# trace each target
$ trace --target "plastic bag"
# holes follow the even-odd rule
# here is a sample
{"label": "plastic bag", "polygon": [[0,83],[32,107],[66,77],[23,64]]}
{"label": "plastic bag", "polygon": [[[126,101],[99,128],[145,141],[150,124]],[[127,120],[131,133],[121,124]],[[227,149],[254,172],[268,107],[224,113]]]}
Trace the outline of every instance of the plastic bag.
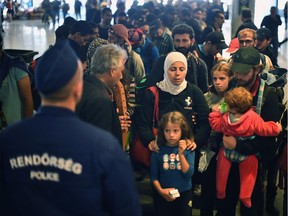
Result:
{"label": "plastic bag", "polygon": [[202,148],[200,152],[200,157],[199,161],[198,170],[200,173],[203,173],[208,167],[212,157],[214,156],[215,152],[211,151],[210,148]]}

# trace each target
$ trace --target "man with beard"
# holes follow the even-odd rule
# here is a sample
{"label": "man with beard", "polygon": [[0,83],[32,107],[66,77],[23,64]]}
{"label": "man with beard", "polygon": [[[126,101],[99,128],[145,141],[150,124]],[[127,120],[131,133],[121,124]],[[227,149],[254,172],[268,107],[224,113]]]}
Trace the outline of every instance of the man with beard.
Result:
{"label": "man with beard", "polygon": [[[188,67],[186,78],[187,81],[199,87],[204,93],[208,91],[208,86],[207,67],[204,61],[196,56],[192,53],[191,49],[195,41],[195,36],[193,28],[185,24],[179,24],[174,27],[172,31],[172,35],[174,47],[175,50],[185,55],[187,59]],[[147,87],[154,85],[159,81],[163,80],[164,68],[164,63],[166,56],[160,56],[154,65],[147,80]]]}
{"label": "man with beard", "polygon": [[[240,47],[233,56],[231,67],[231,71],[234,73],[235,79],[231,81],[232,86],[242,86],[249,90],[253,96],[253,100],[252,107],[256,112],[260,114],[264,121],[273,121],[275,122],[279,119],[280,115],[278,107],[278,101],[276,93],[261,79],[259,75],[262,71],[262,64],[260,63],[260,54],[255,48],[249,47]],[[255,174],[257,177],[251,197],[252,207],[247,209],[241,202],[241,215],[264,215],[264,191],[263,187],[265,174],[264,170],[273,164],[272,161],[276,150],[275,137],[267,137],[255,136],[255,139],[249,140],[241,141],[232,136],[223,135],[223,143],[224,147],[233,150],[233,149],[244,155],[256,155],[259,163],[258,170]],[[236,207],[238,200],[240,186],[239,185],[239,172],[238,163],[233,163],[230,172],[226,190],[226,198],[224,199],[218,200],[217,211],[217,215],[235,215]],[[271,195],[266,197],[271,204],[270,206],[274,206],[273,196]],[[267,193],[269,191],[267,187]]]}

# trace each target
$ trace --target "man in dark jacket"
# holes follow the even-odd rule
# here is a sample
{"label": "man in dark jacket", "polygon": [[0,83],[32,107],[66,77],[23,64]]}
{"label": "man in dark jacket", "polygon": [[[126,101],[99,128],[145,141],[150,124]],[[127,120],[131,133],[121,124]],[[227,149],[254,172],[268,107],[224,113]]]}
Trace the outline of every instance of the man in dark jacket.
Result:
{"label": "man in dark jacket", "polygon": [[278,55],[279,40],[278,37],[278,25],[279,27],[282,23],[280,15],[279,16],[277,7],[273,6],[270,9],[270,15],[265,16],[262,21],[260,25],[261,27],[265,27],[269,29],[271,32],[271,44],[276,55],[277,57]]}
{"label": "man in dark jacket", "polygon": [[[82,98],[76,110],[76,114],[83,120],[112,133],[117,138],[120,143],[122,143],[122,134],[120,122],[117,114],[112,91],[113,87],[122,79],[122,73],[124,69],[124,65],[127,58],[127,55],[125,50],[113,44],[99,46],[92,58],[90,75],[85,78]],[[122,121],[125,121],[124,116]]]}
{"label": "man in dark jacket", "polygon": [[244,8],[243,10],[242,8],[241,15],[241,19],[243,23],[239,26],[236,32],[235,37],[235,38],[237,37],[239,32],[243,29],[248,28],[252,29],[256,31],[259,28],[257,28],[252,20],[252,16],[251,11],[249,8]]}

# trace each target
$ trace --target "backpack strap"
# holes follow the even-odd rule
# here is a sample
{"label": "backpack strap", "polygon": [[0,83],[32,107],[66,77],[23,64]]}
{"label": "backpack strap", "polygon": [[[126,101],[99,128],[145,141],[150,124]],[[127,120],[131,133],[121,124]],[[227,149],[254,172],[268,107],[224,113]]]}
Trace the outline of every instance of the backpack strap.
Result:
{"label": "backpack strap", "polygon": [[196,86],[198,86],[198,75],[200,68],[201,64],[200,63],[199,58],[196,57],[193,53],[189,52],[187,58],[188,68],[191,68],[192,70],[192,72],[191,72],[195,79],[194,81]]}
{"label": "backpack strap", "polygon": [[193,53],[198,59],[199,57],[199,56],[196,50],[194,50]]}
{"label": "backpack strap", "polygon": [[266,59],[264,54],[260,53],[259,52],[260,56],[260,58],[262,65],[263,63],[263,67],[265,70],[266,64]]}
{"label": "backpack strap", "polygon": [[[261,79],[260,80],[260,85],[258,94],[257,103],[256,109],[256,113],[260,115],[262,106],[263,96],[265,84],[265,81]],[[265,100],[265,97],[264,98]]]}
{"label": "backpack strap", "polygon": [[282,122],[282,120],[285,115],[285,112],[287,116],[287,112],[288,108],[287,105],[288,107],[288,102],[286,99],[286,101],[283,105],[284,107],[283,108],[279,122]]}

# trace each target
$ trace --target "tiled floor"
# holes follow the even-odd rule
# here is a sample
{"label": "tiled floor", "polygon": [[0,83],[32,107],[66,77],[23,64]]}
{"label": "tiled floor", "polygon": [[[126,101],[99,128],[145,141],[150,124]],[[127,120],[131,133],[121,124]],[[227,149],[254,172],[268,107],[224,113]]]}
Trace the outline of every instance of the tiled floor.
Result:
{"label": "tiled floor", "polygon": [[[37,51],[39,54],[34,57],[38,57],[43,54],[50,45],[54,43],[55,39],[54,31],[59,26],[54,27],[45,25],[39,20],[20,20],[18,21],[13,21],[9,23],[5,21],[3,24],[3,28],[5,32],[3,35],[4,39],[4,49],[15,49],[30,50]],[[286,67],[286,69],[288,65],[287,56],[287,43],[284,43],[279,50],[279,63],[281,67]],[[283,191],[278,190],[276,205],[280,210],[282,207]],[[151,197],[141,193],[141,199],[146,206],[151,207]],[[230,24],[228,20],[225,24],[223,28],[225,35],[226,41],[230,37],[229,26]],[[282,26],[279,31],[279,36],[280,41],[287,36],[287,31],[284,30],[284,26]],[[149,183],[145,184],[139,183],[141,184],[137,185],[146,191],[149,190]],[[199,210],[195,209],[193,212],[194,216],[200,215]],[[229,40],[225,42],[229,44]],[[287,93],[286,98],[287,100]]]}

